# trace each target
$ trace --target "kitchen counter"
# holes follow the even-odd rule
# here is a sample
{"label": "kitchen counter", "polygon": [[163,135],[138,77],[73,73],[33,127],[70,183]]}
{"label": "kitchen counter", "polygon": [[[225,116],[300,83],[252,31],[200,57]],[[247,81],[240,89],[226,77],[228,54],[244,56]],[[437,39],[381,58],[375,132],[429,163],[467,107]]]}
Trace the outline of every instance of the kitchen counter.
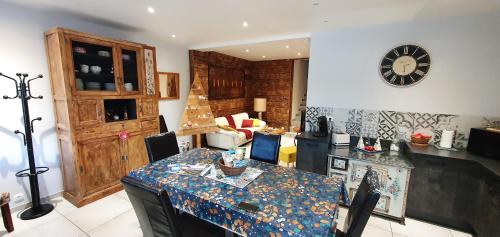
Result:
{"label": "kitchen counter", "polygon": [[296,136],[296,139],[302,140],[306,140],[311,141],[322,143],[328,143],[330,142],[331,134],[328,134],[328,136],[320,137],[318,137],[314,136],[312,132],[303,132]]}
{"label": "kitchen counter", "polygon": [[410,178],[409,188],[406,211],[407,216],[438,224],[471,233],[475,236],[482,237],[498,236],[500,229],[498,222],[500,215],[500,161],[479,156],[465,150],[455,151],[441,150],[433,146],[421,148],[405,143],[402,148],[415,167]]}
{"label": "kitchen counter", "polygon": [[406,142],[407,151],[415,154],[420,155],[431,156],[437,158],[444,158],[460,160],[464,161],[477,162],[486,169],[492,172],[496,175],[500,177],[500,161],[495,160],[492,158],[488,158],[477,155],[466,150],[453,151],[445,150],[441,150],[431,145],[427,147],[421,148],[423,147],[416,147]]}
{"label": "kitchen counter", "polygon": [[353,147],[349,146],[332,146],[329,152],[330,155],[348,159],[353,160],[368,162],[381,165],[397,167],[404,168],[414,168],[413,164],[411,163],[403,152],[397,152],[386,150],[381,153],[368,153],[357,150]]}

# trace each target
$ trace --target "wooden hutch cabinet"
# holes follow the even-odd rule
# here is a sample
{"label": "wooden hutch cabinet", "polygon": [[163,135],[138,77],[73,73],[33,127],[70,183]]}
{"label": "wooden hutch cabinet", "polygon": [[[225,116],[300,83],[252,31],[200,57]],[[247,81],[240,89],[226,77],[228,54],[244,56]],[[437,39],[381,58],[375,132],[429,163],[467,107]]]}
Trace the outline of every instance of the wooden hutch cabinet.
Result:
{"label": "wooden hutch cabinet", "polygon": [[[45,33],[46,46],[55,111],[57,135],[59,141],[64,187],[64,197],[78,207],[82,206],[122,189],[120,178],[131,170],[149,163],[143,137],[159,133],[158,100],[159,94],[156,68],[155,47],[121,40],[110,39],[62,28],[54,28]],[[129,135],[127,139],[122,139],[118,136],[123,131]]]}

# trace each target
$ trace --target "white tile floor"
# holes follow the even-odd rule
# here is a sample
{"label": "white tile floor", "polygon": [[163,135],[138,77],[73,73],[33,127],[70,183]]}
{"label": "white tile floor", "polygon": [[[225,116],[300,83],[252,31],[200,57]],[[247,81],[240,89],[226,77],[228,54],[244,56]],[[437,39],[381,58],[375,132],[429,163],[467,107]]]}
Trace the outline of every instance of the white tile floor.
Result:
{"label": "white tile floor", "polygon": [[[13,213],[13,219],[15,228],[14,232],[7,234],[3,226],[0,226],[0,236],[42,237],[63,236],[71,237],[90,236],[108,236],[131,237],[142,236],[140,226],[133,209],[124,191],[122,191],[102,199],[80,208],[77,208],[61,197],[55,198],[51,201],[55,206],[55,210],[46,216],[38,219],[26,221],[21,220],[17,217],[20,213]],[[405,226],[398,223],[389,221],[378,217],[372,216],[369,221],[362,236],[365,237],[466,237],[471,235],[419,221],[407,218]],[[348,210],[341,208],[339,215],[339,228],[343,228],[343,224]]]}

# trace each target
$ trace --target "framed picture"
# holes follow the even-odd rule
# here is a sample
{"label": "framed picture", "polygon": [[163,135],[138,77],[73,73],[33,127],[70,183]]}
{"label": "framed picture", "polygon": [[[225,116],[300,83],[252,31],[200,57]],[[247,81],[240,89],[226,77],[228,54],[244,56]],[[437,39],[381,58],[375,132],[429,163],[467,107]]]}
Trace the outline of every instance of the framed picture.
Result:
{"label": "framed picture", "polygon": [[332,160],[331,168],[334,169],[338,170],[347,171],[349,164],[349,163],[348,159],[337,157],[333,157]]}
{"label": "framed picture", "polygon": [[179,90],[179,85],[180,77],[179,73],[167,72],[158,72],[159,76],[159,88],[160,100],[168,100],[179,99],[180,95]]}

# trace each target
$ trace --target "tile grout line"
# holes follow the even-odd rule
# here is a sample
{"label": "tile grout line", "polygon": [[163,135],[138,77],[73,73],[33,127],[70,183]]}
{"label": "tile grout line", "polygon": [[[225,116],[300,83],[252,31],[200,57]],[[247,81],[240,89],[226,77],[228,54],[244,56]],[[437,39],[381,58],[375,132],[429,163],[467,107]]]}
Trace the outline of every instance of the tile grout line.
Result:
{"label": "tile grout line", "polygon": [[85,234],[85,235],[90,236],[90,235],[79,226],[75,223],[70,220],[67,216],[60,212],[56,209],[55,208],[53,209],[57,212],[67,220],[73,225]]}
{"label": "tile grout line", "polygon": [[[103,223],[89,230],[87,234],[87,232],[83,232],[85,233],[89,236],[90,236],[90,232],[99,228],[114,220],[120,216],[131,210],[133,210],[133,208],[130,208],[120,213],[114,217],[107,221],[106,221]],[[135,212],[134,213],[135,215]]]}

